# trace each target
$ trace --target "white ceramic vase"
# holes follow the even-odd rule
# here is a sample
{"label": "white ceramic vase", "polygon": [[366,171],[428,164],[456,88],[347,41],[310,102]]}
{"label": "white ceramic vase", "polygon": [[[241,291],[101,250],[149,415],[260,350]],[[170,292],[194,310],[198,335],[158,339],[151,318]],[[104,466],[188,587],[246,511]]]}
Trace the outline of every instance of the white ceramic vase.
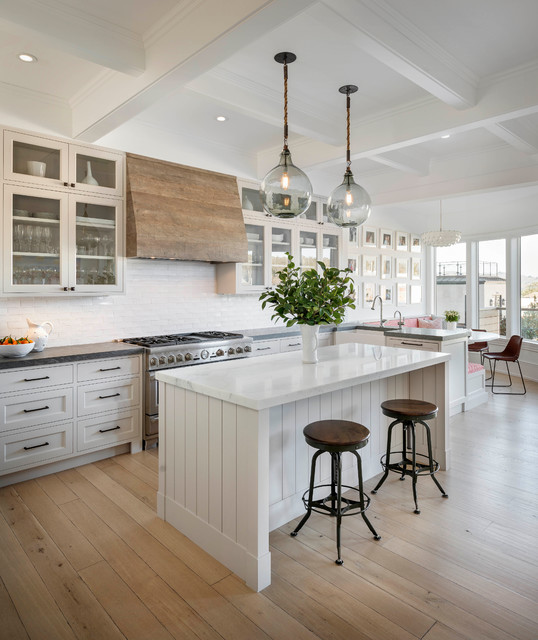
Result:
{"label": "white ceramic vase", "polygon": [[303,363],[317,363],[318,359],[317,355],[318,343],[319,325],[311,325],[303,324],[300,325],[302,336]]}
{"label": "white ceramic vase", "polygon": [[455,330],[457,327],[457,322],[455,321],[450,321],[452,322],[446,321],[446,326],[447,330]]}
{"label": "white ceramic vase", "polygon": [[33,350],[37,352],[43,351],[47,343],[49,335],[53,329],[52,322],[46,321],[40,324],[34,322],[27,318],[27,322],[29,327],[28,336],[35,344]]}
{"label": "white ceramic vase", "polygon": [[87,160],[87,166],[86,175],[81,181],[81,183],[93,185],[99,185],[98,181],[94,178],[92,173],[91,162]]}

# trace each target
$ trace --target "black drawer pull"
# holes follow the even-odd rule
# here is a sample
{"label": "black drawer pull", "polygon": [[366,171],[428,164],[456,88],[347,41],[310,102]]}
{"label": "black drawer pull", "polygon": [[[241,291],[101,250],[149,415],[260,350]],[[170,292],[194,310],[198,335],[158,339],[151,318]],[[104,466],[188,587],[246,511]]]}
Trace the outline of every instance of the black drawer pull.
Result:
{"label": "black drawer pull", "polygon": [[24,446],[23,449],[26,450],[30,450],[42,447],[47,446],[50,444],[47,442],[32,446]]}
{"label": "black drawer pull", "polygon": [[103,396],[98,396],[99,399],[105,399],[119,396],[121,395],[120,393],[116,393],[114,394]]}
{"label": "black drawer pull", "polygon": [[262,350],[270,350],[271,348],[272,347],[267,347],[261,348],[257,347],[256,349],[257,351]]}
{"label": "black drawer pull", "polygon": [[101,433],[104,433],[120,429],[121,428],[118,424],[117,426],[111,428],[105,429],[99,429],[100,434]]}
{"label": "black drawer pull", "polygon": [[43,407],[32,409],[24,409],[23,411],[26,413],[34,412],[37,411],[46,410],[50,408],[49,406],[45,406]]}
{"label": "black drawer pull", "polygon": [[301,343],[289,343],[288,346],[291,347],[297,346],[301,346]]}
{"label": "black drawer pull", "polygon": [[121,366],[115,366],[117,367],[104,368],[100,368],[99,371],[102,372],[108,371],[121,369]]}
{"label": "black drawer pull", "polygon": [[408,342],[402,341],[401,344],[416,346],[423,346],[423,343],[418,343]]}
{"label": "black drawer pull", "polygon": [[23,380],[26,382],[32,381],[36,381],[48,379],[51,377],[47,375],[46,376],[35,378],[30,379],[26,378]]}

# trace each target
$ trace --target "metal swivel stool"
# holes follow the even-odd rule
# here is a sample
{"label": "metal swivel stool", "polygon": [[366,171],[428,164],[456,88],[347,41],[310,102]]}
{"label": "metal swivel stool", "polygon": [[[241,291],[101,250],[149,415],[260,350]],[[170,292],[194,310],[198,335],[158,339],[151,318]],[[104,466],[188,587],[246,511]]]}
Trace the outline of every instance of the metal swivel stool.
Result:
{"label": "metal swivel stool", "polygon": [[[386,479],[390,471],[400,474],[400,480],[404,481],[406,474],[412,477],[412,486],[415,505],[414,513],[419,514],[416,485],[418,477],[422,475],[430,475],[442,494],[443,498],[449,498],[434,475],[439,469],[439,463],[433,459],[430,426],[424,421],[436,417],[439,408],[434,404],[420,400],[404,399],[396,399],[383,402],[381,406],[383,414],[394,419],[388,428],[387,449],[386,454],[380,459],[385,473],[372,491],[375,495]],[[416,454],[416,438],[415,427],[417,423],[424,426],[426,434],[428,455]],[[393,428],[398,424],[402,424],[403,444],[401,451],[391,451],[391,440]],[[400,458],[396,461],[392,461],[395,457]]]}
{"label": "metal swivel stool", "polygon": [[[307,510],[304,516],[295,529],[290,535],[295,537],[311,515],[312,511],[336,517],[337,535],[337,556],[336,564],[342,565],[340,532],[342,517],[360,513],[376,540],[381,539],[366,516],[365,512],[370,503],[370,498],[363,490],[362,465],[361,459],[357,451],[367,445],[370,434],[369,430],[361,424],[344,420],[322,420],[307,425],[303,431],[307,443],[317,450],[312,457],[310,481],[309,489],[304,493],[302,499]],[[358,489],[341,483],[342,468],[341,455],[345,450],[353,453],[357,460],[358,474]],[[323,452],[329,452],[331,456],[331,483],[314,486],[316,465],[316,461]],[[314,500],[314,491],[321,488],[330,488],[330,493],[325,498]],[[355,499],[342,496],[342,488],[355,492]]]}

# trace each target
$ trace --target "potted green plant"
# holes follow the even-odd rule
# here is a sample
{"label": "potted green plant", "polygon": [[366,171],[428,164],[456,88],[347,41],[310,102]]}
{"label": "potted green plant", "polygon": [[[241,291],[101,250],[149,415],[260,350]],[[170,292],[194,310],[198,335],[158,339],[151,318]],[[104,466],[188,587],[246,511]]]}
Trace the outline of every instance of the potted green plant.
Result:
{"label": "potted green plant", "polygon": [[311,269],[303,271],[294,264],[292,256],[287,252],[288,263],[278,274],[279,282],[275,287],[262,293],[259,299],[264,310],[267,306],[274,308],[272,320],[279,319],[283,320],[287,326],[300,325],[303,341],[303,362],[312,363],[317,362],[317,346],[319,326],[323,324],[339,324],[344,320],[346,308],[354,309],[355,292],[350,269],[340,269],[328,267],[322,262],[318,262],[321,272]]}
{"label": "potted green plant", "polygon": [[457,323],[460,318],[460,313],[454,310],[445,311],[446,329],[457,329]]}

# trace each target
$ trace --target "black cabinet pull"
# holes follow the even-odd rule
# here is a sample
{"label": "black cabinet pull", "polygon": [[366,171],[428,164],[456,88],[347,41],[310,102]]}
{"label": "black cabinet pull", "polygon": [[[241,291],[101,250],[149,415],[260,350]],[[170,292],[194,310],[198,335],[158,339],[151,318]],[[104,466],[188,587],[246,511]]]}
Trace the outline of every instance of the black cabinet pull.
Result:
{"label": "black cabinet pull", "polygon": [[99,399],[103,399],[110,398],[122,395],[120,393],[116,393],[114,394],[103,396],[98,396]]}
{"label": "black cabinet pull", "polygon": [[63,290],[67,292],[68,290],[69,292],[69,288],[67,287],[63,287]]}
{"label": "black cabinet pull", "polygon": [[297,346],[301,346],[301,343],[289,343],[288,346],[291,347]]}
{"label": "black cabinet pull", "polygon": [[272,348],[270,347],[266,347],[262,348],[258,347],[256,349],[257,351],[262,350],[269,350]]}
{"label": "black cabinet pull", "polygon": [[65,187],[69,186],[69,183],[68,182],[64,182],[63,184]]}
{"label": "black cabinet pull", "polygon": [[100,434],[101,433],[104,433],[120,429],[121,428],[118,424],[117,426],[111,428],[105,429],[99,429]]}
{"label": "black cabinet pull", "polygon": [[45,442],[40,444],[32,446],[24,446],[23,449],[26,450],[30,450],[42,447],[47,446],[50,444],[47,442]]}
{"label": "black cabinet pull", "polygon": [[418,343],[408,342],[402,341],[401,344],[409,345],[414,346],[423,346],[423,343]]}
{"label": "black cabinet pull", "polygon": [[77,185],[74,183],[72,183],[69,185],[73,188]]}
{"label": "black cabinet pull", "polygon": [[35,378],[30,379],[26,378],[23,380],[26,382],[32,381],[36,381],[48,379],[50,378],[48,375],[46,376]]}
{"label": "black cabinet pull", "polygon": [[45,406],[43,407],[32,409],[25,409],[23,410],[26,414],[27,413],[44,410],[51,408],[49,406]]}
{"label": "black cabinet pull", "polygon": [[117,367],[105,368],[100,368],[99,371],[103,372],[108,371],[121,369],[121,366],[115,366]]}
{"label": "black cabinet pull", "polygon": [[73,285],[71,288],[70,286],[70,291],[75,291],[75,287]]}

